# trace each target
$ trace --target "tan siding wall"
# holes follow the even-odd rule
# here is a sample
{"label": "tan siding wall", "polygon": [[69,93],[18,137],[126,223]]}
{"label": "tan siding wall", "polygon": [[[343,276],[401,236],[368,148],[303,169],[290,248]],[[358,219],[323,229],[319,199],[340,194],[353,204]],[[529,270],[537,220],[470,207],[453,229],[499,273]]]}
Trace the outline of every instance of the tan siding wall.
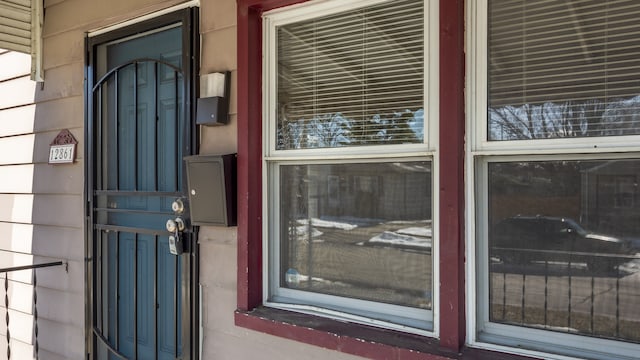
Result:
{"label": "tan siding wall", "polygon": [[36,84],[29,79],[29,75],[22,75],[24,76],[17,77],[0,82],[0,94],[4,94],[0,98],[0,109],[4,109],[14,107],[31,104],[33,101],[33,95]]}
{"label": "tan siding wall", "polygon": [[68,0],[60,1],[50,1],[51,5],[46,7],[46,17],[44,27],[44,37],[46,42],[49,37],[55,36],[73,31],[79,31],[83,32],[96,30],[104,27],[109,26],[140,16],[148,14],[186,1],[183,0],[113,0],[109,1],[93,0]]}
{"label": "tan siding wall", "polygon": [[[30,64],[28,56],[12,52],[5,52],[0,55],[0,239],[0,267],[7,267],[30,264],[33,260],[31,253],[31,211],[33,203],[32,186],[32,158],[34,135],[27,135],[33,130],[33,120],[27,117],[33,114],[31,106],[22,106],[33,103],[34,84],[28,80]],[[7,292],[9,300],[10,331],[12,339],[12,354],[15,358],[32,352],[32,329],[33,319],[30,300],[33,292],[30,272],[9,273],[9,288]],[[3,321],[0,327],[0,357],[6,353],[6,327]],[[1,305],[0,313],[5,313],[4,300]]]}
{"label": "tan siding wall", "polygon": [[[28,56],[13,52],[0,54],[0,180],[0,268],[59,260],[69,262],[68,272],[62,267],[37,269],[39,347],[41,359],[85,359],[84,314],[84,301],[83,168],[84,141],[83,82],[84,65],[83,60],[84,36],[82,31],[75,31],[71,35],[52,37],[50,44],[45,41],[45,71],[48,79],[42,85],[29,80],[30,60]],[[33,290],[32,271],[21,271],[9,274],[11,349],[13,359],[30,359],[34,356]],[[78,160],[74,165],[48,165],[48,146],[61,129],[69,129],[79,141]],[[0,328],[0,359],[6,358],[6,333],[4,323]]]}
{"label": "tan siding wall", "polygon": [[[53,359],[85,359],[84,293],[84,220],[83,197],[84,175],[84,95],[84,35],[82,31],[64,31],[57,35],[50,35],[45,28],[43,36],[45,83],[36,85],[34,95],[35,105],[33,126],[34,140],[32,161],[34,165],[32,229],[32,251],[38,263],[51,259],[65,259],[68,263],[68,273],[61,267],[38,271],[38,298],[40,358]],[[48,165],[48,150],[51,142],[62,129],[68,129],[79,142],[76,153],[78,158],[74,164]],[[61,6],[67,1],[46,1],[47,19],[44,26],[48,26],[50,7]],[[72,16],[76,19],[83,18],[76,13]],[[76,26],[72,20],[70,26]]]}
{"label": "tan siding wall", "polygon": [[26,57],[22,54],[17,52],[8,52],[2,55],[3,64],[6,64],[0,70],[0,81],[2,81],[13,78],[19,76],[23,76],[30,73],[30,61],[25,61]]}
{"label": "tan siding wall", "polygon": [[[35,105],[29,105],[20,107],[7,109],[2,109],[0,112],[0,126],[3,139],[8,136],[31,133],[34,129],[35,109]],[[19,118],[19,122],[15,120]]]}

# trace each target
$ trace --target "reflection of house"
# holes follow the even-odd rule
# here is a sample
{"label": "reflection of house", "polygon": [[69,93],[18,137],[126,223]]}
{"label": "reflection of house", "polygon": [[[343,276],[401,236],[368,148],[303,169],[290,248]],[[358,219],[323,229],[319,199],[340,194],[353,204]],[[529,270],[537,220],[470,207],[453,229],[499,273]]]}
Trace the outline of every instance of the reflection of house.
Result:
{"label": "reflection of house", "polygon": [[344,167],[336,166],[329,170],[326,179],[318,179],[320,188],[326,188],[327,195],[320,197],[318,216],[338,217],[358,215],[366,218],[386,220],[403,219],[422,220],[431,219],[431,200],[426,200],[431,198],[431,180],[430,169],[422,164],[405,164],[395,163],[386,165],[384,171],[373,175],[366,168],[359,171],[360,167],[349,167],[344,171]]}
{"label": "reflection of house", "polygon": [[637,161],[611,160],[582,171],[582,201],[581,205],[582,223],[588,228],[602,232],[612,233],[620,235],[636,235],[640,221],[640,192],[639,183],[640,165]]}
{"label": "reflection of house", "polygon": [[580,199],[579,174],[574,165],[575,164],[523,162],[517,164],[507,163],[490,164],[490,175],[492,180],[490,191],[492,216],[490,220],[493,225],[501,220],[515,216],[534,216],[539,215],[578,219],[580,215]]}

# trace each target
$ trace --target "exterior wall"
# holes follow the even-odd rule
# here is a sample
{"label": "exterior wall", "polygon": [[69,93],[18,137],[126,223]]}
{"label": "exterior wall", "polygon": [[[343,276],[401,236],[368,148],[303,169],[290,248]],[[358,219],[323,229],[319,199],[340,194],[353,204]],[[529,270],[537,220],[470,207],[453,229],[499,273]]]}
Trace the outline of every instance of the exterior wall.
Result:
{"label": "exterior wall", "polygon": [[[33,110],[34,86],[28,79],[30,61],[28,56],[2,50],[0,54],[0,94],[7,94],[15,91],[16,96],[11,98],[0,96],[0,150],[3,154],[0,158],[0,171],[6,175],[0,183],[0,229],[2,233],[0,244],[1,267],[9,267],[18,263],[29,264],[32,260],[31,251],[33,226],[25,223],[31,222],[31,212],[33,204],[32,186],[31,181],[34,167],[32,163],[34,138],[33,131]],[[32,289],[30,277],[26,272],[10,274],[9,313],[16,323],[9,328],[14,337],[12,343],[18,353],[29,353],[32,335],[28,332],[17,333],[18,326],[31,330],[33,321],[32,311],[29,306],[24,307],[12,299],[31,294]],[[6,330],[4,323],[0,330],[1,336],[0,347],[6,349]],[[15,173],[19,173],[27,179],[12,179]],[[3,301],[1,312],[7,311]],[[13,148],[21,150],[14,153]]]}
{"label": "exterior wall", "polygon": [[[6,51],[0,57],[0,187],[0,268],[20,266],[59,260],[67,262],[70,268],[68,272],[61,266],[37,270],[37,296],[40,357],[49,359],[82,358],[84,343],[84,315],[76,310],[83,308],[84,297],[82,188],[83,174],[82,143],[78,148],[78,161],[72,165],[52,166],[48,164],[48,146],[61,129],[67,128],[80,140],[83,132],[82,101],[82,76],[77,77],[79,84],[73,84],[70,76],[68,81],[53,81],[43,88],[29,79],[31,61],[28,55]],[[9,273],[9,309],[12,358],[31,359],[34,351],[33,279],[31,270]],[[1,356],[6,356],[6,327],[2,326]],[[60,76],[52,72],[52,78]]]}
{"label": "exterior wall", "polygon": [[[40,359],[85,359],[85,296],[83,199],[85,163],[84,158],[84,42],[86,32],[111,25],[178,4],[180,0],[159,1],[155,0],[45,0],[46,16],[43,33],[45,83],[39,84],[29,80],[30,60],[27,55],[0,51],[0,189],[0,267],[5,267],[59,260],[69,262],[68,273],[61,267],[38,270],[38,319]],[[202,293],[202,359],[356,359],[352,356],[234,326],[234,312],[236,308],[237,228],[202,227],[200,233],[201,262],[200,277]],[[231,120],[229,126],[202,128],[200,154],[232,153],[237,151],[237,114],[236,0],[201,0],[202,61],[201,73],[232,70]],[[32,272],[21,271],[9,275],[11,282],[9,286],[12,347],[12,358],[23,359],[33,358]],[[79,142],[76,163],[56,166],[48,164],[48,146],[61,129],[69,129]],[[0,360],[6,353],[5,327],[0,325]]]}

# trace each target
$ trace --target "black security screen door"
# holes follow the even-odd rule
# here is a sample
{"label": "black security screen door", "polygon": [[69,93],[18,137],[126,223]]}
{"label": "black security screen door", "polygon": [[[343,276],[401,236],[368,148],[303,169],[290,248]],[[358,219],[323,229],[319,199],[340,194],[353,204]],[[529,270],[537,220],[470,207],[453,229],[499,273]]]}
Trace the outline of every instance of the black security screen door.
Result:
{"label": "black security screen door", "polygon": [[[91,353],[94,359],[191,359],[197,328],[193,327],[196,272],[196,253],[194,235],[190,226],[182,158],[194,152],[195,128],[192,121],[192,104],[195,42],[191,35],[193,10],[189,9],[89,39],[88,96],[88,194],[90,226],[88,248],[91,261],[87,270],[91,281]],[[185,252],[181,253],[170,245],[175,242],[183,243]]]}

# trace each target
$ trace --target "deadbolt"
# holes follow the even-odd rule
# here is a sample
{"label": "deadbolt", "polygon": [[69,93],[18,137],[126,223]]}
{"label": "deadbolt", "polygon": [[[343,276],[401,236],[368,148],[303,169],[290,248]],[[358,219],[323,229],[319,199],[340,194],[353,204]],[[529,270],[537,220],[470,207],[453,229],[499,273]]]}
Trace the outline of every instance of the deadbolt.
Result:
{"label": "deadbolt", "polygon": [[172,210],[178,215],[183,213],[184,211],[184,202],[181,200],[183,199],[177,198],[172,204]]}

